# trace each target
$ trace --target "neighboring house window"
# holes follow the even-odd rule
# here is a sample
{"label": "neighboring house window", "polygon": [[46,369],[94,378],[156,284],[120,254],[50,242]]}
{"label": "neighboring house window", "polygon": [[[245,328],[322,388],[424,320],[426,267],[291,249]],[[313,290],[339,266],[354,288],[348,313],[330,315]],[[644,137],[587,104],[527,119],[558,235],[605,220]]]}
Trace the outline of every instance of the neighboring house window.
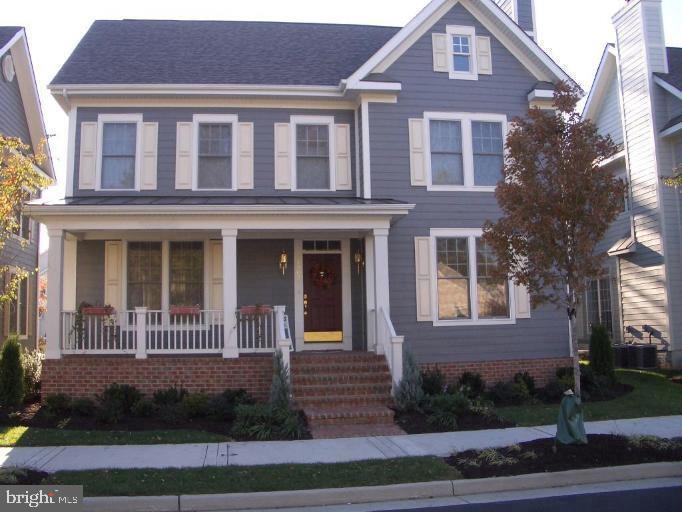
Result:
{"label": "neighboring house window", "polygon": [[234,190],[236,160],[234,156],[236,146],[235,131],[237,116],[231,115],[194,115],[197,156],[194,175],[194,190]]}
{"label": "neighboring house window", "polygon": [[501,180],[504,161],[504,143],[507,129],[506,116],[494,114],[446,113],[429,112],[425,114],[429,133],[427,138],[429,147],[427,162],[428,183],[427,187],[431,190],[465,190],[494,191],[496,184]]}
{"label": "neighboring house window", "polygon": [[30,217],[26,216],[19,212],[16,215],[17,222],[17,226],[13,232],[14,235],[18,237],[26,240],[30,240],[31,236],[31,221]]}
{"label": "neighboring house window", "polygon": [[462,142],[462,129],[460,121],[431,120],[429,129],[430,133],[431,159],[432,183],[438,185],[464,185]]}
{"label": "neighboring house window", "polygon": [[202,242],[170,242],[170,306],[203,306],[204,298],[204,266],[203,262],[204,254]]}
{"label": "neighboring house window", "polygon": [[29,286],[28,279],[26,278],[21,280],[18,286],[16,299],[9,301],[8,313],[9,319],[9,334],[16,334],[22,337],[27,336],[28,332],[28,300],[29,294],[28,290]]}
{"label": "neighboring house window", "polygon": [[625,189],[622,200],[622,208],[621,212],[625,213],[626,212],[630,211],[630,202],[629,185],[629,181],[625,173],[623,173],[618,176],[619,180],[624,183]]}
{"label": "neighboring house window", "polygon": [[510,323],[514,321],[509,281],[495,276],[496,258],[490,247],[481,237],[483,232],[479,229],[431,229],[433,253],[434,271],[431,278],[434,285],[435,325],[450,325],[480,323]]}
{"label": "neighboring house window", "polygon": [[292,116],[293,133],[295,134],[294,146],[295,156],[294,162],[295,168],[294,177],[296,190],[334,190],[333,167],[333,160],[331,156],[333,152],[333,118],[319,116]]}
{"label": "neighboring house window", "polygon": [[160,310],[162,306],[162,242],[128,242],[127,255],[127,296],[128,310],[137,307],[146,307],[152,310]]}
{"label": "neighboring house window", "polygon": [[613,315],[611,301],[611,292],[610,279],[607,277],[596,280],[591,280],[588,285],[586,302],[587,306],[587,316],[589,324],[588,327],[595,325],[603,325],[607,330],[609,335],[613,337]]}
{"label": "neighboring house window", "polygon": [[98,119],[100,133],[99,164],[98,168],[99,178],[98,184],[99,190],[136,190],[138,186],[138,178],[140,145],[142,115],[136,114],[132,115],[124,114],[101,114]]}
{"label": "neighboring house window", "polygon": [[449,38],[451,55],[449,61],[449,70],[450,78],[475,80],[479,78],[476,68],[475,28],[464,26],[449,26],[445,28]]}

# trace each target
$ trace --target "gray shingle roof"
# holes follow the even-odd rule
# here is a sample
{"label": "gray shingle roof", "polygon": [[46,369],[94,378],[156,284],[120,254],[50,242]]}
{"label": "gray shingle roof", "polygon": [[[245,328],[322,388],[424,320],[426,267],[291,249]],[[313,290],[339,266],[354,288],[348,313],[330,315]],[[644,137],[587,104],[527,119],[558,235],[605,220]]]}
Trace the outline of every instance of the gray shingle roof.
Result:
{"label": "gray shingle roof", "polygon": [[9,42],[16,33],[20,31],[24,27],[16,26],[0,26],[0,47],[2,47]]}
{"label": "gray shingle roof", "polygon": [[667,47],[667,53],[669,73],[666,74],[662,73],[656,73],[654,74],[679,90],[682,90],[682,48],[671,47]]}
{"label": "gray shingle roof", "polygon": [[280,85],[337,85],[341,79],[348,77],[395,34],[400,28],[351,25],[224,21],[123,20],[119,21],[95,21],[53,80],[52,84],[238,84]]}

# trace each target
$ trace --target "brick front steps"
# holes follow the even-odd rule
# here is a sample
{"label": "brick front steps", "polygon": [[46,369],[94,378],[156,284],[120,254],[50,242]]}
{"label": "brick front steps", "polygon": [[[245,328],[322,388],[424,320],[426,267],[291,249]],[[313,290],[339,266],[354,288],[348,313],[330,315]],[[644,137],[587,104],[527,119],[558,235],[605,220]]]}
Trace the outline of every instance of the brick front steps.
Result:
{"label": "brick front steps", "polygon": [[388,407],[392,402],[391,393],[391,376],[384,356],[360,352],[317,352],[296,354],[292,356],[291,370],[294,398],[305,413],[314,438],[347,437],[382,435],[397,435],[405,433],[393,423],[393,411]]}

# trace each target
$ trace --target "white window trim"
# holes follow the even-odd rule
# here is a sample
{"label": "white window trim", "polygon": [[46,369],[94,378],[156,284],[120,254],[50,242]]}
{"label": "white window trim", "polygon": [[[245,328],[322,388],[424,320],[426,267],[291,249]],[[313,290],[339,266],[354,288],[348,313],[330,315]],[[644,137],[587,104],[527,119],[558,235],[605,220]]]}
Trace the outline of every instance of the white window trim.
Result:
{"label": "white window trim", "polygon": [[[193,117],[193,136],[192,144],[194,156],[192,166],[192,191],[236,191],[237,175],[238,149],[238,116],[233,114],[195,114]],[[226,124],[230,123],[232,127],[232,146],[231,169],[231,188],[199,188],[198,183],[199,147],[199,125],[203,123],[215,123]]]}
{"label": "white window trim", "polygon": [[628,176],[627,170],[624,169],[616,174],[615,177],[620,180],[626,185],[626,189],[624,193],[623,198],[625,203],[624,208],[618,215],[630,213],[631,207],[630,182]]}
{"label": "white window trim", "polygon": [[[476,35],[475,28],[471,26],[447,25],[446,30],[448,37],[448,53],[449,57],[448,61],[449,79],[472,80],[478,80],[477,54],[476,41]],[[453,36],[460,36],[468,36],[470,39],[470,58],[471,67],[469,72],[454,71]]]}
{"label": "white window trim", "polygon": [[[29,314],[29,303],[31,291],[30,279],[30,275],[21,280],[26,282],[26,298],[27,302],[24,305],[24,314],[26,317],[26,333],[15,333],[20,340],[26,340],[29,336],[29,323],[30,319]],[[10,319],[11,315],[9,313],[12,302],[19,303],[21,281],[17,289],[17,298],[13,301],[8,301],[7,306],[7,325],[9,328]],[[9,268],[8,274],[11,281],[17,274],[17,267]],[[17,306],[16,317],[16,324],[18,329],[20,323],[20,310]],[[10,331],[8,334],[12,334]]]}
{"label": "white window trim", "polygon": [[[334,127],[335,121],[334,116],[290,116],[291,136],[290,146],[291,156],[291,183],[292,191],[315,192],[323,192],[336,191],[336,181],[335,158],[336,152]],[[329,132],[329,167],[330,177],[329,182],[330,186],[329,189],[310,189],[297,187],[297,137],[296,128],[298,124],[305,125],[327,125]]]}
{"label": "white window trim", "polygon": [[[465,191],[494,192],[497,186],[475,186],[474,181],[474,159],[472,129],[472,122],[476,121],[487,122],[498,122],[502,124],[503,145],[506,139],[508,128],[507,116],[503,114],[475,113],[437,112],[424,112],[425,150],[427,154],[426,163],[427,191]],[[460,121],[462,130],[462,149],[464,185],[434,185],[432,181],[431,156],[430,133],[430,124],[431,120]]]}
{"label": "white window trim", "polygon": [[[483,229],[457,228],[453,229],[445,228],[431,228],[430,232],[431,284],[431,297],[433,326],[487,325],[507,325],[516,323],[516,307],[514,295],[514,284],[512,280],[508,281],[509,318],[479,319],[478,302],[476,248],[475,239],[482,237]],[[450,237],[468,238],[469,264],[469,296],[471,307],[469,319],[441,320],[438,315],[438,291],[437,268],[437,248],[436,239]]]}
{"label": "white window trim", "polygon": [[[99,191],[140,191],[140,181],[142,146],[142,132],[143,114],[98,114],[97,141],[96,190]],[[135,173],[134,188],[114,188],[102,188],[101,183],[103,140],[103,127],[105,123],[136,123],[136,141],[135,164]]]}

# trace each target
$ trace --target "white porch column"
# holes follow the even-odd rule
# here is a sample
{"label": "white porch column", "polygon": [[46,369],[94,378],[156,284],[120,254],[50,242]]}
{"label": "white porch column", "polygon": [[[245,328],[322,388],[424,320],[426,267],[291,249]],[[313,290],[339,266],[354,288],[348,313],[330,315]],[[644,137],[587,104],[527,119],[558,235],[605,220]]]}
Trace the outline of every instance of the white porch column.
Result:
{"label": "white porch column", "polygon": [[76,298],[77,262],[77,250],[78,242],[76,237],[66,232],[64,236],[63,259],[63,287],[62,308],[66,311],[74,311],[77,309]]}
{"label": "white porch column", "polygon": [[[374,229],[374,267],[375,289],[375,334],[378,330],[377,323],[381,321],[381,311],[384,310],[390,319],[389,288],[389,279],[388,238],[388,228]],[[377,346],[377,353],[384,353],[384,348],[380,343]]]}
{"label": "white porch column", "polygon": [[46,334],[47,338],[46,353],[46,359],[61,359],[61,346],[63,333],[62,326],[63,274],[64,231],[60,229],[48,229],[49,242],[48,265],[47,275],[48,279],[46,323]]}
{"label": "white porch column", "polygon": [[224,338],[223,358],[238,358],[239,354],[236,327],[237,291],[237,249],[236,245],[237,237],[237,229],[222,229],[223,273],[223,298],[224,320]]}
{"label": "white porch column", "polygon": [[365,237],[365,272],[366,294],[366,323],[367,327],[366,331],[367,347],[368,351],[377,351],[376,338],[376,321],[377,317],[376,313],[375,292],[375,276],[374,271],[375,267],[374,252],[374,239],[371,235]]}

